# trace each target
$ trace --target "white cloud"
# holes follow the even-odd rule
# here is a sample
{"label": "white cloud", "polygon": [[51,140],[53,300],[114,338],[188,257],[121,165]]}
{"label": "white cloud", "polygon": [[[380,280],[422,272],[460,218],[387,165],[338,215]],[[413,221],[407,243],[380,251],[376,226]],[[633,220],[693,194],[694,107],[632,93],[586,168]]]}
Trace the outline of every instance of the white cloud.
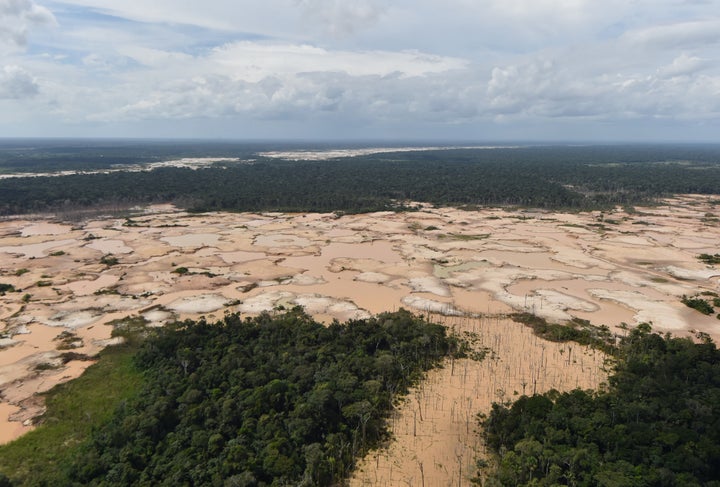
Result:
{"label": "white cloud", "polygon": [[379,1],[363,0],[297,0],[298,4],[303,8],[306,16],[320,23],[327,32],[334,36],[347,36],[378,21],[385,8]]}
{"label": "white cloud", "polygon": [[2,67],[4,68],[0,72],[0,99],[13,99],[17,100],[32,97],[38,94],[39,88],[33,77],[27,72],[18,66],[12,65]]}
{"label": "white cloud", "polygon": [[[438,126],[455,127],[471,135],[474,127],[497,126],[513,135],[512,126],[572,124],[579,133],[586,123],[597,122],[609,127],[634,121],[663,120],[682,125],[693,121],[711,126],[720,123],[720,61],[717,55],[720,39],[720,3],[673,0],[482,0],[396,0],[390,3],[379,0],[204,0],[47,0],[60,22],[60,29],[36,29],[27,37],[28,28],[51,23],[52,14],[35,17],[29,13],[39,7],[29,0],[1,0],[2,24],[26,25],[19,41],[0,41],[15,50],[1,62],[19,71],[4,75],[4,98],[15,98],[13,110],[35,119],[89,128],[117,123],[155,125],[162,134],[177,120],[197,125],[198,135],[209,135],[210,122],[252,125],[265,121],[295,128],[300,133],[328,134],[318,127],[363,126],[370,133],[383,133],[379,127],[406,127],[403,133],[436,134]],[[32,49],[18,50],[23,42],[30,42]]]}
{"label": "white cloud", "polygon": [[27,44],[27,37],[30,29],[37,26],[50,25],[56,25],[56,21],[53,15],[48,9],[37,4],[29,0],[0,0],[0,53],[24,48]]}
{"label": "white cloud", "polygon": [[236,78],[256,82],[269,76],[279,76],[302,73],[319,72],[341,72],[356,76],[376,75],[384,76],[396,73],[402,76],[416,76],[464,68],[468,63],[462,59],[437,56],[415,51],[390,52],[386,51],[335,51],[307,45],[247,42],[238,42],[215,48],[210,57],[211,61],[223,67]]}
{"label": "white cloud", "polygon": [[658,69],[659,75],[663,77],[689,76],[697,73],[705,69],[708,69],[712,67],[713,63],[700,57],[688,55],[688,54],[684,52],[672,60],[672,63]]}
{"label": "white cloud", "polygon": [[678,48],[682,49],[720,44],[720,18],[705,20],[697,20],[686,22],[678,22],[665,25],[656,25],[626,33],[623,40],[635,45],[657,49]]}

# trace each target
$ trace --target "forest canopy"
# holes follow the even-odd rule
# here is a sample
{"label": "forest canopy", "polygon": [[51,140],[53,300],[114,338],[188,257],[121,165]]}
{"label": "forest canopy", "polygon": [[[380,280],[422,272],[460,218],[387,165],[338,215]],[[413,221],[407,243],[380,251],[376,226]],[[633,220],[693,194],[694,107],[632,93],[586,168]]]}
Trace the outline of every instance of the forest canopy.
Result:
{"label": "forest canopy", "polygon": [[241,146],[200,144],[196,146],[160,147],[129,146],[104,148],[65,148],[34,154],[0,154],[0,172],[71,168],[76,171],[121,167],[128,163],[155,162],[172,156],[229,157],[240,158],[235,162],[221,162],[202,169],[166,167],[146,171],[78,174],[57,177],[53,176],[0,179],[0,214],[75,210],[85,208],[127,208],[137,204],[172,203],[188,210],[362,212],[403,208],[407,200],[454,206],[507,205],[563,209],[591,209],[647,203],[657,198],[679,193],[720,194],[720,149],[716,146],[571,146],[436,150],[390,153],[316,161],[286,161],[267,158],[248,152],[254,145]]}
{"label": "forest canopy", "polygon": [[617,353],[618,361],[607,390],[597,392],[577,390],[564,393],[552,391],[542,395],[523,396],[511,404],[494,404],[490,415],[482,420],[485,440],[497,459],[485,486],[546,486],[557,485],[580,486],[720,486],[720,352],[706,334],[699,334],[698,341],[651,333],[649,325],[640,325],[623,340]]}
{"label": "forest canopy", "polygon": [[110,420],[95,428],[88,440],[76,447],[72,462],[49,480],[42,468],[26,471],[23,478],[16,478],[7,470],[6,476],[25,485],[233,485],[256,486],[285,485],[333,485],[348,475],[360,455],[389,437],[386,421],[394,401],[448,354],[463,356],[468,350],[468,343],[446,334],[446,327],[428,322],[404,310],[326,326],[312,320],[300,307],[286,312],[243,319],[234,313],[215,323],[189,320],[152,331],[141,343],[134,357],[134,365],[144,378],[141,393],[122,401]]}

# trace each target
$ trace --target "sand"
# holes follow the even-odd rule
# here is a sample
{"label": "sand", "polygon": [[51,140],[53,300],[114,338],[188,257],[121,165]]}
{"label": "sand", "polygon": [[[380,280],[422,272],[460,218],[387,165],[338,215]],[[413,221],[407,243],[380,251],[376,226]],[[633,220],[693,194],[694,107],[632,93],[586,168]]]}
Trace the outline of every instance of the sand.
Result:
{"label": "sand", "polygon": [[[23,407],[35,393],[80,374],[83,368],[74,365],[38,372],[36,364],[56,361],[59,354],[54,338],[65,330],[77,334],[81,344],[75,351],[92,355],[108,343],[112,320],[141,315],[157,326],[175,319],[220,318],[227,312],[257,313],[299,304],[323,322],[359,318],[404,307],[423,313],[435,313],[455,321],[484,323],[479,329],[504,364],[516,355],[528,358],[500,386],[511,399],[518,380],[542,369],[539,360],[558,347],[523,336],[523,328],[499,318],[513,311],[529,311],[556,321],[579,317],[615,329],[649,320],[656,329],[679,335],[700,331],[720,339],[720,320],[685,307],[679,299],[704,291],[720,292],[720,267],[707,266],[696,258],[699,253],[718,253],[720,225],[703,217],[717,210],[710,197],[687,195],[667,200],[661,207],[570,214],[494,208],[472,211],[424,206],[418,212],[353,215],[315,214],[188,214],[166,206],[139,210],[129,226],[125,219],[102,218],[68,225],[50,218],[29,220],[20,218],[0,220],[0,280],[22,291],[0,296],[0,441],[8,441],[28,430],[19,421],[7,421],[10,414],[25,421],[42,410]],[[423,390],[449,398],[473,388],[472,414],[490,406],[486,381],[499,374],[496,362],[460,365],[467,372],[466,385],[458,385],[446,369],[433,372]],[[568,374],[552,380],[554,388],[594,387],[600,379],[596,365],[584,362],[576,372],[574,362],[562,365],[562,356],[556,366]],[[460,453],[464,462],[478,445],[466,434],[461,452],[441,461],[446,478],[430,477],[434,461],[421,460],[427,485],[444,485],[447,479],[459,480]],[[446,453],[454,452],[460,433],[447,433],[451,444],[432,443]],[[397,478],[417,480],[415,469],[402,467]],[[99,261],[111,252],[119,261],[110,267]],[[441,432],[451,426],[424,422]],[[407,422],[407,410],[395,419]],[[456,416],[450,423],[466,427]],[[457,395],[458,405],[468,398]],[[438,414],[448,412],[445,402]],[[182,266],[188,273],[174,272]]]}

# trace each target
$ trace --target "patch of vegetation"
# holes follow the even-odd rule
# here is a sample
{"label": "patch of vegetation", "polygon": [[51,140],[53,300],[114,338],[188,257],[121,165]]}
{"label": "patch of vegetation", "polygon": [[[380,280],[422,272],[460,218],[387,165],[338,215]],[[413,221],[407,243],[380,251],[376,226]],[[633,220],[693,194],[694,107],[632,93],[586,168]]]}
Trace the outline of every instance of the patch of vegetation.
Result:
{"label": "patch of vegetation", "polygon": [[15,288],[12,284],[0,283],[0,296],[4,296],[7,292],[16,292]]}
{"label": "patch of vegetation", "polygon": [[55,370],[63,366],[61,365],[63,364],[58,364],[47,362],[42,362],[37,364],[33,367],[35,371],[40,371]]}
{"label": "patch of vegetation", "polygon": [[720,254],[714,254],[714,255],[703,253],[698,256],[698,259],[705,263],[709,265],[713,265],[720,264]]}
{"label": "patch of vegetation", "polygon": [[178,267],[171,272],[182,276],[185,275],[191,276],[192,275],[203,275],[207,277],[212,278],[218,277],[218,275],[213,273],[209,271],[197,272],[191,272],[188,268],[184,267]]}
{"label": "patch of vegetation", "polygon": [[49,255],[52,256],[62,256],[66,254],[65,251],[59,250],[61,251],[55,251],[50,253]]}
{"label": "patch of vegetation", "polygon": [[75,348],[78,348],[82,346],[82,339],[78,338],[77,334],[73,332],[65,330],[52,340],[60,343],[55,347],[59,350],[67,350]]}
{"label": "patch of vegetation", "polygon": [[252,282],[252,283],[245,285],[239,288],[239,289],[242,293],[246,293],[258,287],[258,283],[256,282]]}
{"label": "patch of vegetation", "polygon": [[515,313],[510,315],[511,319],[519,323],[523,323],[531,328],[534,334],[544,339],[555,342],[562,342],[573,341],[579,344],[589,346],[610,353],[614,352],[615,342],[615,337],[606,325],[594,326],[587,320],[574,318],[566,324],[550,323],[543,318],[531,313]]}
{"label": "patch of vegetation", "polygon": [[100,259],[100,263],[110,267],[118,264],[119,262],[118,258],[111,254],[106,254]]}
{"label": "patch of vegetation", "polygon": [[597,392],[577,390],[565,393],[551,391],[543,395],[525,396],[508,405],[494,404],[489,417],[481,419],[485,440],[494,455],[493,461],[479,463],[489,474],[484,486],[552,486],[556,485],[619,486],[716,486],[720,477],[720,430],[716,427],[720,419],[720,352],[706,334],[697,334],[698,341],[652,333],[649,324],[633,329],[618,347],[616,370],[610,378],[608,390]]}
{"label": "patch of vegetation", "polygon": [[40,280],[36,282],[36,286],[39,287],[48,287],[53,285],[52,281],[44,280]]}
{"label": "patch of vegetation", "polygon": [[102,351],[97,362],[89,367],[83,375],[72,381],[57,386],[44,395],[47,411],[40,419],[38,427],[15,441],[0,447],[0,479],[3,474],[16,485],[71,485],[67,481],[66,469],[78,455],[80,445],[87,441],[92,431],[110,420],[117,406],[139,392],[142,382],[142,374],[133,364],[134,349],[127,346],[114,346]]}
{"label": "patch of vegetation", "polygon": [[31,271],[28,270],[30,269],[24,268],[23,268],[16,270],[15,275],[16,276],[21,276]]}
{"label": "patch of vegetation", "polygon": [[668,279],[660,277],[654,276],[652,277],[650,277],[650,281],[656,283],[668,283],[669,281]]}
{"label": "patch of vegetation", "polygon": [[119,295],[120,293],[117,288],[116,286],[111,286],[113,287],[103,288],[98,290],[93,293],[95,295]]}
{"label": "patch of vegetation", "polygon": [[135,315],[110,321],[108,325],[114,327],[111,333],[111,337],[122,337],[126,342],[135,344],[140,343],[148,336],[149,331],[147,326],[149,322],[146,318],[140,315]]}
{"label": "patch of vegetation", "polygon": [[468,234],[450,233],[448,234],[439,235],[438,238],[443,239],[450,239],[455,240],[466,241],[481,240],[489,238],[490,234]]}
{"label": "patch of vegetation", "polygon": [[714,313],[714,308],[707,300],[702,298],[698,296],[691,297],[689,298],[684,295],[681,300],[683,304],[700,312],[705,315],[709,315]]}

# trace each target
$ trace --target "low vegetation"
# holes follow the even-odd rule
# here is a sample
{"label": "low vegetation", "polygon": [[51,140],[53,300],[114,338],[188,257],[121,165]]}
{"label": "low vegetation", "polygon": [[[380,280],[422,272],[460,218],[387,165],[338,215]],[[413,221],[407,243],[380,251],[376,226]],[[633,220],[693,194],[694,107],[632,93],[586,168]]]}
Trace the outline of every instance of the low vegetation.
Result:
{"label": "low vegetation", "polygon": [[2,283],[0,283],[0,296],[4,296],[6,293],[11,292],[15,292],[16,290],[14,286],[10,284]]}
{"label": "low vegetation", "polygon": [[720,254],[714,254],[714,255],[703,253],[698,256],[698,259],[705,263],[709,265],[713,265],[720,264]]}
{"label": "low vegetation", "polygon": [[[682,303],[691,308],[692,308],[705,315],[712,315],[715,311],[715,307],[720,307],[720,298],[714,293],[702,293],[692,297],[682,296]],[[720,314],[718,314],[716,318],[720,319]]]}
{"label": "low vegetation", "polygon": [[100,263],[105,265],[109,267],[111,267],[118,264],[119,262],[118,258],[111,254],[106,254],[100,259]]}
{"label": "low vegetation", "polygon": [[604,351],[610,355],[615,349],[615,344],[616,338],[607,326],[603,325],[599,326],[592,325],[589,321],[576,318],[574,318],[565,324],[553,323],[548,322],[546,319],[530,313],[515,313],[510,315],[510,318],[517,322],[525,324],[532,329],[534,334],[544,339],[555,342],[564,342],[573,341],[579,344],[589,346]]}
{"label": "low vegetation", "polygon": [[0,446],[0,485],[28,485],[39,486],[72,485],[67,480],[67,469],[73,462],[80,446],[89,441],[92,431],[109,421],[117,405],[138,394],[143,380],[142,374],[133,364],[134,347],[129,344],[106,348],[100,355],[97,362],[89,367],[82,376],[70,382],[56,386],[44,396],[47,410],[40,420],[40,426],[12,443]]}

